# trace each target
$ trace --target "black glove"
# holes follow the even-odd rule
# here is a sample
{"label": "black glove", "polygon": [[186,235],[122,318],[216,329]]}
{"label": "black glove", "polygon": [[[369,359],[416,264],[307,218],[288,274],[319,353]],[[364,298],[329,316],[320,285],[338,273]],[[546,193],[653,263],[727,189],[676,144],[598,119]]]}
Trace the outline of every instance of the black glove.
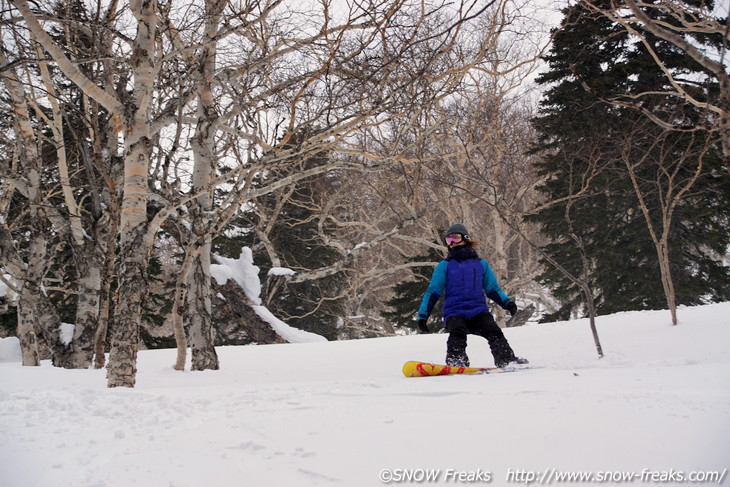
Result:
{"label": "black glove", "polygon": [[517,312],[518,308],[514,301],[510,301],[505,307],[505,308],[513,317]]}
{"label": "black glove", "polygon": [[426,334],[431,333],[427,325],[427,320],[422,318],[419,318],[417,322],[420,333],[424,333]]}

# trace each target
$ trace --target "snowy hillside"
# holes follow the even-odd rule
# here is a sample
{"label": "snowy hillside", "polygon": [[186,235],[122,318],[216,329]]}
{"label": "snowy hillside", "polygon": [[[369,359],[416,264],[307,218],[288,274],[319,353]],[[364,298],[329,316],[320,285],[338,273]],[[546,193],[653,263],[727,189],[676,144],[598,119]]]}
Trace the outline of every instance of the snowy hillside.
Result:
{"label": "snowy hillside", "polygon": [[[62,370],[51,367],[23,368],[16,362],[0,363],[0,485],[4,487],[63,486],[105,487],[288,486],[332,485],[353,486],[424,483],[432,485],[557,483],[566,474],[593,475],[592,481],[574,479],[569,485],[588,485],[607,478],[634,485],[687,485],[680,475],[715,485],[727,480],[730,464],[730,303],[679,310],[680,326],[670,327],[668,312],[622,313],[597,320],[606,356],[598,361],[586,321],[508,328],[506,334],[516,352],[542,368],[501,375],[404,378],[399,369],[407,359],[443,362],[446,335],[427,335],[355,341],[219,348],[222,370],[215,372],[175,372],[175,350],[141,352],[136,389],[107,389],[104,370]],[[474,365],[492,365],[485,340],[471,336],[468,351]]]}

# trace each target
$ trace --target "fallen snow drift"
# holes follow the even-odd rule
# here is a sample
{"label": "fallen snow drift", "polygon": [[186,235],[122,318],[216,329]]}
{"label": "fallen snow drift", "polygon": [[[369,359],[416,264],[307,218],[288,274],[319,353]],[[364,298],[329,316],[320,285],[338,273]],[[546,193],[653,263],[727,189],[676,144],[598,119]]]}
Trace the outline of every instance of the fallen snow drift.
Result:
{"label": "fallen snow drift", "polygon": [[[136,389],[107,389],[104,370],[62,370],[45,363],[39,368],[21,367],[18,362],[0,364],[0,485],[6,487],[57,486],[303,486],[318,485],[377,486],[399,475],[433,473],[438,484],[526,483],[528,472],[563,472],[722,471],[730,466],[730,303],[679,310],[680,325],[672,328],[668,312],[620,313],[597,320],[606,356],[598,361],[586,320],[504,330],[515,351],[540,368],[510,374],[405,379],[399,369],[407,359],[443,362],[446,335],[425,335],[353,341],[218,348],[221,371],[174,372],[175,350],[140,351]],[[482,338],[470,336],[468,352],[474,365],[492,365],[488,347]],[[461,478],[447,477],[447,471],[466,472]]]}

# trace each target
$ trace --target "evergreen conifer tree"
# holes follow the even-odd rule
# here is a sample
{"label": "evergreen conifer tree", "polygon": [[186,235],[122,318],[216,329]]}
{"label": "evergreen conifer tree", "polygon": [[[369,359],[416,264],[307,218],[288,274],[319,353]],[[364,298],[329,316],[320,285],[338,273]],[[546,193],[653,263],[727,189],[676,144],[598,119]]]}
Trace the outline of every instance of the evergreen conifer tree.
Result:
{"label": "evergreen conifer tree", "polygon": [[[399,282],[393,288],[393,297],[383,303],[391,310],[382,312],[382,316],[388,320],[395,326],[407,327],[413,329],[417,329],[417,323],[416,319],[420,304],[434,270],[434,266],[418,266],[411,269],[413,278]],[[430,248],[428,254],[411,258],[407,262],[439,262],[443,257],[437,249]],[[439,301],[433,310],[429,319],[431,330],[437,329],[436,323],[442,323],[442,301]]]}
{"label": "evergreen conifer tree", "polygon": [[[291,199],[283,205],[270,238],[285,266],[298,271],[319,269],[334,264],[341,256],[331,248],[325,245],[318,233],[319,222],[313,208],[317,206],[323,196],[317,189],[322,180],[313,180],[299,184]],[[330,339],[336,339],[336,326],[338,318],[343,314],[342,302],[344,298],[339,297],[343,274],[338,273],[319,279],[293,283],[289,281],[271,304],[272,311],[293,326],[322,335]]]}
{"label": "evergreen conifer tree", "polygon": [[[261,245],[255,231],[261,215],[272,214],[275,219],[268,238],[283,266],[299,273],[324,268],[333,264],[343,256],[327,246],[319,234],[319,210],[330,193],[337,190],[337,178],[329,174],[299,182],[282,204],[276,199],[282,195],[272,193],[258,199],[254,204],[261,208],[262,212],[248,212],[233,220],[228,228],[237,229],[232,236],[219,236],[215,241],[215,253],[236,259],[242,246],[252,247],[255,264],[261,269],[260,276],[262,284],[274,278],[267,275],[273,265]],[[298,282],[285,281],[267,305],[274,315],[297,328],[322,335],[333,340],[337,338],[337,321],[344,314],[340,289],[344,286],[343,272],[313,280]],[[320,152],[307,157],[303,170],[328,163],[329,154]],[[306,138],[303,133],[293,134],[283,149],[302,143]],[[281,164],[282,175],[291,170],[286,164]],[[271,169],[271,177],[275,175],[276,170]]]}
{"label": "evergreen conifer tree", "polygon": [[[719,300],[730,297],[729,276],[719,257],[725,254],[729,240],[730,177],[723,169],[718,134],[676,131],[669,133],[647,120],[638,109],[609,103],[618,96],[635,94],[643,108],[666,113],[700,126],[704,113],[685,101],[656,95],[669,82],[641,43],[617,25],[580,2],[564,10],[564,19],[546,58],[550,69],[537,80],[547,88],[534,124],[540,138],[533,150],[544,155],[538,169],[546,180],[539,189],[547,201],[559,201],[529,219],[538,222],[551,241],[544,249],[571,273],[581,274],[581,259],[568,236],[570,232],[582,240],[592,264],[590,275],[592,285],[597,291],[596,307],[599,314],[627,310],[666,308],[666,299],[661,286],[658,257],[623,159],[627,155],[642,162],[638,169],[650,209],[657,211],[668,188],[661,184],[649,187],[664,161],[687,157],[695,160],[677,171],[691,172],[702,157],[703,170],[691,191],[678,204],[670,234],[672,272],[679,304],[697,304],[706,299]],[[649,40],[674,71],[684,73],[685,87],[699,97],[708,97],[717,91],[717,82],[688,56],[674,46],[646,33]],[[564,319],[582,306],[578,289],[557,270],[548,266],[542,280],[565,305],[551,318]],[[717,42],[712,39],[695,38],[695,42]]]}

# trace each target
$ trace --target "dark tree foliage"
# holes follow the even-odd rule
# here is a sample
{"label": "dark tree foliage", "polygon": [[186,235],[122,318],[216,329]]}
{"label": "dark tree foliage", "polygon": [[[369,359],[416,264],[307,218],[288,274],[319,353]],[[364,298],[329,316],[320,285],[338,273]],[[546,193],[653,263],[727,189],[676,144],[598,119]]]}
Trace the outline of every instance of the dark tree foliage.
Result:
{"label": "dark tree foliage", "polygon": [[[411,268],[412,278],[400,282],[393,287],[393,297],[384,303],[389,309],[382,312],[382,316],[388,320],[395,326],[406,327],[416,329],[417,325],[416,319],[419,307],[434,270],[434,266],[420,266]],[[439,329],[442,325],[442,300],[440,300],[434,308],[429,319],[429,327],[433,330]],[[407,262],[439,262],[444,256],[438,251],[431,248],[428,254],[411,258]]]}
{"label": "dark tree foliage", "polygon": [[[320,194],[322,179],[299,184],[290,201],[283,206],[270,238],[278,252],[284,266],[299,271],[322,268],[334,264],[340,256],[331,248],[326,246],[320,237],[318,231],[319,221],[316,217],[313,203],[321,202],[321,198],[326,197],[326,193]],[[338,298],[343,282],[342,272],[324,278],[296,283],[287,283],[271,304],[272,312],[285,318],[288,323],[298,328],[320,334],[330,339],[336,339],[336,324],[339,317],[343,316],[342,298]]]}
{"label": "dark tree foliage", "polygon": [[[269,214],[276,220],[268,237],[281,261],[281,265],[297,272],[303,272],[324,268],[333,264],[342,257],[324,243],[319,233],[319,211],[329,194],[337,190],[337,178],[324,175],[298,183],[291,196],[273,216],[272,212],[281,194],[273,194],[257,199],[254,204],[263,208],[263,214]],[[339,297],[345,282],[343,271],[326,277],[300,282],[285,282],[277,291],[269,306],[273,314],[294,327],[322,335],[332,340],[337,339],[337,322],[344,312],[342,304],[344,298]],[[262,284],[271,283],[276,279],[267,275],[272,265],[255,232],[256,224],[262,224],[254,211],[232,222],[232,226],[242,230],[234,237],[219,236],[214,243],[214,253],[237,259],[242,245],[253,249],[255,264],[261,269],[260,277]],[[313,168],[328,162],[329,154],[317,152],[307,159],[304,169]],[[295,135],[289,139],[288,145],[301,143],[304,137]],[[284,162],[280,169],[282,177],[290,170]],[[276,170],[271,170],[273,177]]]}
{"label": "dark tree foliage", "polygon": [[[701,158],[703,168],[699,179],[677,207],[670,233],[671,267],[679,304],[689,305],[730,298],[730,276],[721,261],[729,242],[730,177],[723,169],[718,134],[695,129],[704,125],[705,112],[680,99],[656,94],[668,86],[668,80],[642,44],[618,25],[580,3],[564,10],[564,20],[545,59],[550,68],[537,79],[547,89],[533,123],[540,137],[532,150],[543,156],[537,168],[545,179],[539,189],[547,202],[572,195],[576,197],[553,205],[529,219],[539,223],[551,242],[544,249],[570,272],[580,276],[582,267],[578,251],[569,235],[571,230],[583,243],[591,260],[590,281],[597,294],[597,313],[604,314],[625,310],[666,308],[657,254],[624,162],[626,154],[632,162],[642,161],[637,174],[651,212],[657,216],[668,187],[660,176],[665,166],[677,171],[677,178],[690,178]],[[718,89],[717,81],[677,47],[645,33],[655,50],[697,99],[714,97]],[[547,264],[542,280],[563,303],[563,308],[545,319],[564,319],[582,306],[579,291],[565,276]],[[632,103],[671,117],[693,130],[668,132],[651,122],[638,109],[609,102],[640,94]],[[697,37],[694,42],[705,43],[718,40]]]}

